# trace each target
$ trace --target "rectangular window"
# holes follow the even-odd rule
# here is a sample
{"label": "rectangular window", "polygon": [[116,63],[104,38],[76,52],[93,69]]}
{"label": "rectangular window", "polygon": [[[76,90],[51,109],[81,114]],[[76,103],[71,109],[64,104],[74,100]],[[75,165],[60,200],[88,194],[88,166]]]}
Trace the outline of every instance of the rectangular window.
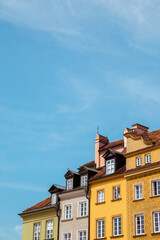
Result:
{"label": "rectangular window", "polygon": [[142,157],[140,156],[136,158],[136,162],[137,166],[141,166],[142,164]]}
{"label": "rectangular window", "polygon": [[146,164],[151,163],[151,154],[146,154],[145,157],[145,162]]}
{"label": "rectangular window", "polygon": [[36,223],[35,225],[34,223],[34,240],[40,240],[40,223]]}
{"label": "rectangular window", "polygon": [[104,238],[105,236],[105,221],[103,220],[98,220],[97,223],[97,238]]}
{"label": "rectangular window", "polygon": [[153,182],[152,183],[152,195],[155,196],[159,196],[160,194],[160,180],[158,180]]}
{"label": "rectangular window", "polygon": [[86,202],[81,202],[79,205],[79,216],[82,217],[87,215],[87,202],[85,201]]}
{"label": "rectangular window", "polygon": [[87,175],[83,176],[81,176],[81,186],[87,186]]}
{"label": "rectangular window", "polygon": [[65,208],[65,219],[71,219],[72,217],[72,205],[66,205]]}
{"label": "rectangular window", "polygon": [[65,233],[67,234],[63,234],[63,240],[71,240],[71,233]]}
{"label": "rectangular window", "polygon": [[98,191],[98,203],[104,202],[104,191],[102,190],[103,191]]}
{"label": "rectangular window", "polygon": [[85,230],[83,231],[79,231],[78,234],[78,240],[87,240],[86,231]]}
{"label": "rectangular window", "polygon": [[109,174],[114,173],[115,169],[115,168],[114,164],[115,166],[114,159],[106,161],[106,174]]}
{"label": "rectangular window", "polygon": [[155,212],[153,216],[154,218],[154,232],[156,233],[160,232],[160,212]]}
{"label": "rectangular window", "polygon": [[135,200],[143,199],[143,193],[142,188],[142,184],[138,184],[140,185],[136,185],[134,188],[135,192]]}
{"label": "rectangular window", "polygon": [[122,234],[121,229],[121,217],[114,217],[113,220],[113,234],[114,236],[118,236]]}
{"label": "rectangular window", "polygon": [[57,196],[56,194],[52,194],[51,200],[52,204],[56,204]]}
{"label": "rectangular window", "polygon": [[117,186],[113,188],[113,192],[114,200],[120,199],[120,186]]}
{"label": "rectangular window", "polygon": [[46,230],[46,239],[52,239],[53,231],[53,221],[47,221]]}
{"label": "rectangular window", "polygon": [[67,182],[67,190],[73,189],[73,179],[68,179]]}
{"label": "rectangular window", "polygon": [[140,235],[144,234],[144,216],[142,215],[137,215],[136,218],[136,235]]}

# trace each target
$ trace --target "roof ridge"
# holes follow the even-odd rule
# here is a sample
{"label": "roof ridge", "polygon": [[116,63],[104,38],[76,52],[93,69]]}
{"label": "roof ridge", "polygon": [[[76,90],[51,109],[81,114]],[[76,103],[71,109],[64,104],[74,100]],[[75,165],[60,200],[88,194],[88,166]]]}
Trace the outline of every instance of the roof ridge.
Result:
{"label": "roof ridge", "polygon": [[37,203],[28,208],[22,211],[25,212],[30,210],[28,209],[30,209],[38,205],[39,204],[40,204],[45,201],[48,200],[50,200],[48,199],[52,197],[50,196]]}

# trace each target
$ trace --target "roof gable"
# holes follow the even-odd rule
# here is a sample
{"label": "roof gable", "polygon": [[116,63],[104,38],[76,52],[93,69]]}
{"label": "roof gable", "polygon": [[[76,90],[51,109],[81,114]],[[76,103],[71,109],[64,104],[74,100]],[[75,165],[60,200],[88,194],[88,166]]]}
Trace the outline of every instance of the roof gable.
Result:
{"label": "roof gable", "polygon": [[48,191],[48,192],[53,193],[57,193],[62,191],[65,190],[65,187],[55,184],[53,184]]}
{"label": "roof gable", "polygon": [[79,169],[79,173],[80,175],[90,172],[88,171],[95,172],[99,172],[95,169],[90,168],[83,166],[82,165]]}
{"label": "roof gable", "polygon": [[75,175],[79,175],[79,173],[71,170],[68,170],[66,174],[63,176],[67,179],[73,177]]}
{"label": "roof gable", "polygon": [[117,151],[110,149],[107,150],[107,151],[102,157],[106,159],[113,157],[115,158],[117,154],[118,155],[123,155],[123,154]]}

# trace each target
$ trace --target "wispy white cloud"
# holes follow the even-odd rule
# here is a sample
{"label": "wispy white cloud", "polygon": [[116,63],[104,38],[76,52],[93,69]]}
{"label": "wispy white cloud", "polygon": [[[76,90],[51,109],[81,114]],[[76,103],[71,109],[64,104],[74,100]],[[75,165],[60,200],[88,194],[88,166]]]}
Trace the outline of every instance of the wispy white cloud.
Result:
{"label": "wispy white cloud", "polygon": [[[79,1],[69,0],[55,1],[49,0],[44,1],[42,0],[0,0],[0,18],[13,23],[48,32],[50,33],[62,41],[67,42],[70,46],[73,45],[87,49],[93,48],[94,43],[99,43],[101,39],[100,35],[105,34],[105,42],[108,37],[108,23],[113,22],[130,32],[136,38],[145,40],[153,38],[156,39],[160,37],[159,29],[160,13],[159,15],[160,8],[160,4],[159,0],[152,1],[140,0],[88,0],[87,2],[84,0]],[[95,22],[96,24],[96,28],[103,29],[103,31],[100,30],[98,35],[95,28]],[[100,23],[103,27],[96,21],[97,17],[101,19]],[[99,44],[96,46],[101,50],[101,45]],[[77,41],[74,41],[76,37]]]}
{"label": "wispy white cloud", "polygon": [[17,234],[21,236],[22,234],[22,225],[16,225],[14,228],[14,230]]}
{"label": "wispy white cloud", "polygon": [[[63,114],[68,113],[81,113],[86,111],[93,107],[95,103],[100,95],[100,93],[99,89],[93,86],[93,85],[79,79],[71,79],[68,83],[73,94],[73,99],[74,99],[71,105],[69,105],[63,104],[59,105],[59,113]],[[69,93],[70,95],[70,90]]]}
{"label": "wispy white cloud", "polygon": [[156,86],[152,81],[151,83],[146,80],[146,81],[139,79],[138,79],[130,78],[132,79],[124,80],[122,84],[124,86],[125,90],[129,92],[129,93],[134,95],[135,96],[140,97],[138,98],[143,99],[147,102],[148,101],[153,101],[159,104],[160,102],[160,93],[159,95],[160,89],[160,85],[156,83]]}
{"label": "wispy white cloud", "polygon": [[46,189],[41,187],[31,186],[23,184],[11,183],[4,182],[0,182],[0,187],[3,188],[5,187],[6,188],[21,190],[28,191],[33,191],[42,192],[46,191]]}
{"label": "wispy white cloud", "polygon": [[7,237],[8,235],[5,230],[1,227],[0,228],[0,237]]}

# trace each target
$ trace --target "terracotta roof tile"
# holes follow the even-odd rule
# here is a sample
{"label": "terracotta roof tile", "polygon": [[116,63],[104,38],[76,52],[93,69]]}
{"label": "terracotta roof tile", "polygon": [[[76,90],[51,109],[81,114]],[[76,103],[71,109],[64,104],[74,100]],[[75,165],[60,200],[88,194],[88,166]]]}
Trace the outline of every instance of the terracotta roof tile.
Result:
{"label": "terracotta roof tile", "polygon": [[[103,167],[95,176],[90,179],[91,180],[93,180],[101,177],[105,175],[105,176],[108,176],[104,174],[106,173],[105,167]],[[119,169],[113,174],[112,175],[121,173],[125,172],[126,168],[126,165],[125,165]]]}
{"label": "terracotta roof tile", "polygon": [[95,163],[95,161],[91,161],[91,162],[86,163],[80,166],[80,167],[85,166],[87,167],[88,166],[96,164]]}
{"label": "terracotta roof tile", "polygon": [[50,203],[51,203],[51,196],[49,197],[34,205],[29,208],[28,208],[23,211],[23,213],[34,210],[39,209],[45,207]]}
{"label": "terracotta roof tile", "polygon": [[160,161],[152,163],[151,163],[141,166],[139,166],[135,168],[130,169],[125,171],[125,173],[128,173],[143,169],[150,167],[152,167],[160,165]]}
{"label": "terracotta roof tile", "polygon": [[124,141],[123,139],[119,139],[121,140],[114,141],[107,144],[99,149],[99,151],[107,149],[118,145],[123,145]]}

